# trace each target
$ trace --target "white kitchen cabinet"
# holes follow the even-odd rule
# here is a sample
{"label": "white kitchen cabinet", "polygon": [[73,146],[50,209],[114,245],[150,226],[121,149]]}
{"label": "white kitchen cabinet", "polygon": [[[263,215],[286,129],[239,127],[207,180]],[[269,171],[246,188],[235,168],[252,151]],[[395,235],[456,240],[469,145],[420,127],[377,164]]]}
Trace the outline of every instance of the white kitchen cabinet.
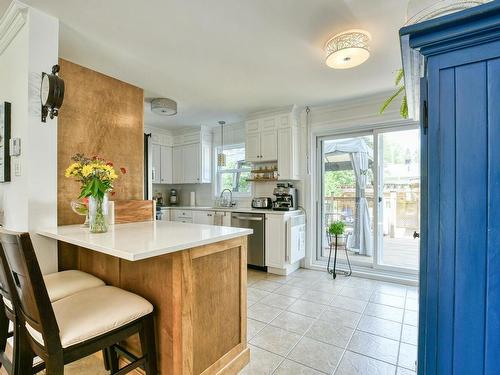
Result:
{"label": "white kitchen cabinet", "polygon": [[278,137],[277,130],[266,130],[262,131],[261,136],[261,161],[276,161],[278,158]]}
{"label": "white kitchen cabinet", "polygon": [[152,183],[160,183],[161,181],[161,146],[157,144],[152,144]]}
{"label": "white kitchen cabinet", "polygon": [[230,227],[231,225],[231,212],[227,211],[215,211],[214,216],[214,225],[225,226]]}
{"label": "white kitchen cabinet", "polygon": [[200,146],[199,142],[194,144],[181,146],[183,151],[183,183],[200,183],[200,175],[201,171],[200,166]]}
{"label": "white kitchen cabinet", "polygon": [[172,147],[168,146],[161,146],[161,164],[160,182],[164,184],[172,184],[173,180],[173,173],[172,169],[173,165],[172,160]]}
{"label": "white kitchen cabinet", "polygon": [[213,211],[193,211],[193,223],[196,224],[214,225],[214,218],[215,212]]}
{"label": "white kitchen cabinet", "polygon": [[192,223],[193,221],[193,211],[191,210],[171,209],[170,213],[171,221]]}
{"label": "white kitchen cabinet", "polygon": [[211,183],[212,177],[212,147],[211,143],[206,142],[202,142],[201,147],[201,174],[200,179],[201,177],[201,183]]}
{"label": "white kitchen cabinet", "polygon": [[300,267],[300,260],[305,257],[305,225],[304,216],[297,213],[288,213],[281,215],[266,215],[265,239],[266,253],[266,265],[268,268],[268,272],[283,275],[287,275],[294,271]]}
{"label": "white kitchen cabinet", "polygon": [[300,170],[299,159],[300,149],[298,129],[297,127],[285,127],[279,129],[278,134],[278,178],[281,180],[296,180],[300,179]]}
{"label": "white kitchen cabinet", "polygon": [[260,133],[247,133],[246,137],[245,152],[245,158],[247,162],[260,162],[260,140],[261,138]]}
{"label": "white kitchen cabinet", "polygon": [[159,184],[172,184],[172,147],[156,144],[152,144],[152,183]]}
{"label": "white kitchen cabinet", "polygon": [[285,262],[285,225],[284,216],[280,215],[266,215],[265,233],[266,233],[265,239],[266,255],[265,253],[266,261],[266,266],[278,269],[284,268]]}
{"label": "white kitchen cabinet", "polygon": [[212,133],[203,127],[201,130],[193,131],[187,133],[165,136],[158,134],[152,134],[152,161],[151,165],[152,171],[152,182],[156,184],[183,184],[210,183],[212,178]]}
{"label": "white kitchen cabinet", "polygon": [[179,184],[184,183],[184,178],[183,155],[183,150],[182,146],[177,146],[173,147],[173,183],[175,184]]}
{"label": "white kitchen cabinet", "polygon": [[275,117],[271,117],[258,120],[254,120],[246,122],[246,140],[245,144],[246,150],[246,161],[253,162],[259,162],[276,161],[278,157],[278,142],[277,125]]}

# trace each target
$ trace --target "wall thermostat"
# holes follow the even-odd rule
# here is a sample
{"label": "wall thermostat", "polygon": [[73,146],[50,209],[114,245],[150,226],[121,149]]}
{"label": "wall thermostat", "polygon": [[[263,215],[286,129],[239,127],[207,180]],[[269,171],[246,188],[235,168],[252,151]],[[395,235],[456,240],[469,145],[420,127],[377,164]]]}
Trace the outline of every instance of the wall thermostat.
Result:
{"label": "wall thermostat", "polygon": [[9,146],[10,150],[10,156],[20,156],[21,154],[21,139],[19,138],[12,138],[11,137]]}

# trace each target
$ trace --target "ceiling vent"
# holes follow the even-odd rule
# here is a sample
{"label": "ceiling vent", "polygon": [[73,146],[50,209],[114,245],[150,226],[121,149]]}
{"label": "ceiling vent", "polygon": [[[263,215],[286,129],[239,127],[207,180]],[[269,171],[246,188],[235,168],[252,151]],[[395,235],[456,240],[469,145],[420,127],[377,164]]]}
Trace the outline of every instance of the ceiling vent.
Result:
{"label": "ceiling vent", "polygon": [[173,100],[166,98],[156,98],[151,101],[151,111],[159,115],[166,116],[171,116],[177,114],[177,103]]}

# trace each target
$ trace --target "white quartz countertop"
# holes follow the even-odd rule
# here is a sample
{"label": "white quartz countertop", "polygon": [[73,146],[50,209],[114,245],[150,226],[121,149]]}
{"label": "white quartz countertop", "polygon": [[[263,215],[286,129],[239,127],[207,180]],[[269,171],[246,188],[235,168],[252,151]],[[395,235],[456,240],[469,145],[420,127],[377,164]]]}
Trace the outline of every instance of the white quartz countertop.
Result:
{"label": "white quartz countertop", "polygon": [[131,261],[135,261],[162,255],[243,236],[249,235],[254,232],[250,229],[182,223],[166,221],[153,221],[123,224],[110,225],[108,233],[92,234],[88,228],[78,225],[61,226],[37,231],[39,235],[51,238]]}
{"label": "white quartz countertop", "polygon": [[233,207],[229,208],[223,207],[194,206],[193,206],[161,206],[160,209],[188,210],[211,211],[233,212],[248,213],[257,213],[264,214],[279,215],[292,214],[301,212],[301,210],[281,211],[277,211],[270,209],[257,209],[245,207]]}

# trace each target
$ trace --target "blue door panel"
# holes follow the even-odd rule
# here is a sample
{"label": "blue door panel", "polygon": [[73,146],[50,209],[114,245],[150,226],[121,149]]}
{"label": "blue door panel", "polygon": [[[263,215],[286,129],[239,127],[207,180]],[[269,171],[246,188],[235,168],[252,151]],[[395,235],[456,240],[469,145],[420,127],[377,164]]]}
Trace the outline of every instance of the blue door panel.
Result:
{"label": "blue door panel", "polygon": [[481,62],[455,68],[456,126],[456,185],[445,186],[449,190],[456,189],[456,222],[454,230],[445,236],[456,236],[455,274],[455,320],[454,343],[454,374],[461,375],[482,374],[484,362],[484,344],[486,277],[485,269],[486,263],[487,191],[487,103],[486,62]]}
{"label": "blue door panel", "polygon": [[489,207],[488,218],[487,259],[486,266],[487,270],[486,311],[486,333],[485,374],[492,375],[499,373],[500,347],[500,109],[500,58],[488,62],[487,68],[488,80],[488,173],[489,177],[488,184],[489,189],[488,194]]}
{"label": "blue door panel", "polygon": [[[425,362],[425,372],[431,374],[436,373],[437,357],[439,348],[438,337],[438,298],[439,280],[438,276],[439,258],[439,229],[440,217],[439,213],[440,191],[440,153],[436,150],[440,150],[440,128],[432,125],[439,123],[440,88],[439,69],[430,69],[428,80],[429,124],[427,142],[427,176],[428,180],[427,193],[428,208],[425,239],[427,254],[425,271],[421,269],[421,273],[426,272],[426,288],[423,292],[426,300],[426,310],[420,310],[420,322],[426,321],[425,328],[425,344],[427,348]],[[434,66],[439,60],[429,61],[429,67]]]}
{"label": "blue door panel", "polygon": [[455,118],[455,68],[440,69],[439,88],[446,88],[446,90],[439,90],[439,147],[441,154],[439,158],[440,181],[439,188],[439,211],[440,215],[439,226],[439,270],[438,297],[439,305],[437,321],[439,321],[437,343],[447,342],[452,344],[441,347],[437,363],[437,374],[448,374],[452,372],[453,366],[453,346],[455,302],[454,294],[449,292],[455,289],[455,267],[456,245],[454,233],[455,228],[456,202],[456,190],[450,187],[456,186],[455,166],[456,146],[455,141],[456,137]]}

